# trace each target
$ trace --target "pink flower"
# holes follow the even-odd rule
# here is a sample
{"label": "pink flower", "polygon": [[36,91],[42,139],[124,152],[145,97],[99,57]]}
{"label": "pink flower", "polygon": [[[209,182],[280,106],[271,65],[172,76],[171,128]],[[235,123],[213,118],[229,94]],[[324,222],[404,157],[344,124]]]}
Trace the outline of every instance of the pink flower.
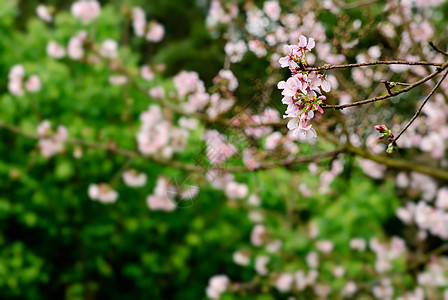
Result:
{"label": "pink flower", "polygon": [[264,237],[266,234],[266,229],[264,225],[258,224],[252,229],[250,240],[251,238],[251,242],[254,246],[258,247],[262,246],[264,243]]}
{"label": "pink flower", "polygon": [[103,57],[112,59],[117,57],[118,55],[118,44],[115,40],[111,39],[106,39],[108,40],[103,41],[100,51],[100,52]]}
{"label": "pink flower", "polygon": [[246,256],[242,251],[236,251],[238,252],[234,252],[233,257],[232,255],[233,260],[237,265],[246,266],[250,264],[250,257]]}
{"label": "pink flower", "polygon": [[8,89],[11,94],[16,96],[20,96],[24,95],[23,86],[22,86],[23,84],[21,80],[19,80],[15,79],[8,82]]}
{"label": "pink flower", "polygon": [[244,55],[247,51],[247,47],[244,41],[240,40],[234,43],[230,42],[226,44],[224,49],[227,56],[229,56],[231,62],[234,63],[241,61]]}
{"label": "pink flower", "polygon": [[122,75],[112,75],[114,76],[109,76],[109,83],[113,85],[123,85],[127,83],[128,82],[128,78],[126,76]]}
{"label": "pink flower", "polygon": [[141,7],[135,7],[133,8],[132,17],[132,25],[136,36],[142,37],[144,35],[146,23],[146,15],[144,11]]}
{"label": "pink flower", "polygon": [[36,11],[37,16],[42,20],[48,23],[50,23],[52,20],[53,19],[51,14],[47,6],[41,4],[37,6]]}
{"label": "pink flower", "polygon": [[299,38],[299,42],[298,46],[299,48],[298,50],[303,52],[307,51],[311,51],[315,46],[315,41],[313,38],[309,38],[307,43],[307,39],[305,36],[301,35]]}
{"label": "pink flower", "polygon": [[30,92],[36,92],[40,91],[41,87],[41,82],[38,76],[36,75],[32,75],[25,83],[25,85],[26,89]]}
{"label": "pink flower", "polygon": [[255,258],[255,269],[258,274],[262,276],[266,276],[268,273],[267,264],[269,263],[270,259],[268,256],[264,255],[260,255]]}
{"label": "pink flower", "polygon": [[147,176],[143,173],[138,173],[135,169],[131,169],[124,172],[123,172],[122,176],[123,180],[127,186],[132,187],[141,187],[145,185],[147,180]]}
{"label": "pink flower", "polygon": [[299,67],[297,63],[295,61],[299,56],[300,55],[298,51],[299,47],[295,45],[285,45],[284,48],[286,49],[287,55],[279,59],[279,62],[282,68],[287,67],[288,67],[292,70],[297,68]]}
{"label": "pink flower", "polygon": [[54,41],[50,41],[47,45],[46,49],[47,55],[56,59],[60,59],[64,57],[66,53],[65,48],[61,45]]}
{"label": "pink flower", "polygon": [[42,154],[47,158],[51,157],[57,153],[63,152],[65,150],[63,142],[64,143],[68,136],[68,132],[65,126],[59,125],[56,132],[54,134],[51,130],[51,123],[47,120],[45,120],[39,124],[37,128],[37,132],[41,137],[38,142],[38,144]]}
{"label": "pink flower", "polygon": [[71,12],[74,17],[81,19],[84,24],[88,24],[98,17],[101,11],[100,3],[96,0],[80,0],[75,2],[74,2],[71,7]]}
{"label": "pink flower", "polygon": [[228,183],[225,189],[225,193],[228,198],[233,199],[241,199],[246,197],[248,193],[248,189],[247,185],[243,184],[240,184],[236,182],[232,182]]}
{"label": "pink flower", "polygon": [[79,60],[84,57],[84,52],[83,45],[84,41],[87,36],[87,31],[83,31],[74,36],[69,40],[67,52],[69,57],[74,60]]}
{"label": "pink flower", "polygon": [[169,181],[165,177],[159,176],[157,180],[156,186],[154,190],[154,194],[147,197],[147,204],[150,210],[159,210],[163,211],[168,212],[175,210],[176,206],[174,201],[174,197],[177,193],[175,187],[171,185]]}
{"label": "pink flower", "polygon": [[276,1],[266,1],[263,5],[263,10],[269,18],[273,21],[278,21],[280,17],[281,9],[278,2]]}
{"label": "pink flower", "polygon": [[284,81],[280,81],[277,85],[279,89],[283,89],[282,94],[283,95],[288,97],[292,97],[296,95],[297,92],[301,89],[302,89],[302,82],[296,77],[294,76],[289,78],[286,82]]}
{"label": "pink flower", "polygon": [[221,294],[225,292],[230,281],[228,277],[225,275],[216,275],[211,278],[210,279],[208,285],[206,289],[206,293],[207,297],[216,300],[220,299]]}
{"label": "pink flower", "polygon": [[24,78],[25,74],[25,70],[23,66],[24,65],[16,64],[10,70],[8,74],[8,77],[10,81],[18,80],[22,80]]}
{"label": "pink flower", "polygon": [[161,99],[165,97],[165,91],[163,87],[164,86],[157,86],[150,89],[149,94],[152,98],[157,99]]}
{"label": "pink flower", "polygon": [[150,67],[146,65],[145,65],[140,68],[140,76],[145,80],[150,81],[154,79],[154,73]]}
{"label": "pink flower", "polygon": [[112,189],[108,184],[104,183],[100,183],[98,184],[93,184],[89,185],[88,192],[88,196],[93,200],[97,200],[102,203],[104,204],[113,203],[118,199],[118,192]]}
{"label": "pink flower", "polygon": [[277,279],[275,283],[275,287],[281,292],[286,292],[291,290],[293,282],[294,282],[294,277],[292,274],[286,273],[285,274],[281,274]]}
{"label": "pink flower", "polygon": [[333,242],[332,242],[328,240],[324,240],[316,242],[316,248],[323,253],[328,253],[332,252],[334,246]]}
{"label": "pink flower", "polygon": [[157,22],[156,21],[152,21],[149,25],[149,29],[146,35],[146,40],[150,41],[151,42],[159,42],[163,39],[165,32],[165,30],[163,26]]}
{"label": "pink flower", "polygon": [[214,83],[218,83],[221,79],[222,81],[223,79],[224,83],[230,91],[235,91],[235,90],[238,86],[238,81],[236,77],[234,75],[231,70],[220,70],[217,76],[213,79]]}
{"label": "pink flower", "polygon": [[259,40],[252,40],[248,42],[248,46],[249,50],[255,54],[258,58],[264,57],[267,55],[267,51],[263,42]]}

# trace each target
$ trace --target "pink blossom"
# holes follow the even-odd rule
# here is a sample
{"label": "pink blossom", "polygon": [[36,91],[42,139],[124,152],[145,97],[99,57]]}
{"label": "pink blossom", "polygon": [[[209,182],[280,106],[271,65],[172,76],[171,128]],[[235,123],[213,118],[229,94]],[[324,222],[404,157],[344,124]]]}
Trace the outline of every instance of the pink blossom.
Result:
{"label": "pink blossom", "polygon": [[265,142],[264,148],[267,150],[273,150],[280,145],[282,137],[282,135],[280,132],[276,131],[266,137]]}
{"label": "pink blossom", "polygon": [[293,282],[294,282],[294,277],[293,275],[288,273],[283,273],[285,274],[280,274],[275,283],[275,287],[281,292],[286,292],[291,290]]}
{"label": "pink blossom", "polygon": [[267,55],[267,51],[263,42],[259,40],[252,40],[248,42],[248,46],[249,50],[255,54],[258,58],[264,57]]}
{"label": "pink blossom", "polygon": [[20,81],[24,78],[25,74],[25,70],[23,66],[24,65],[17,64],[12,67],[11,68],[8,74],[8,77],[10,81],[16,81],[20,80]]}
{"label": "pink blossom", "polygon": [[199,125],[199,121],[197,119],[191,118],[181,117],[178,122],[181,127],[189,130],[193,130],[197,129]]}
{"label": "pink blossom", "polygon": [[88,190],[88,196],[93,200],[97,200],[102,203],[104,204],[113,203],[118,199],[118,192],[112,189],[108,184],[104,183],[100,183],[98,184],[93,184],[89,185]]}
{"label": "pink blossom", "polygon": [[146,15],[144,11],[141,7],[134,7],[132,13],[132,24],[135,35],[141,37],[144,35],[146,24]]}
{"label": "pink blossom", "polygon": [[228,277],[225,275],[216,275],[212,277],[211,277],[209,281],[208,285],[206,289],[206,293],[207,297],[212,299],[215,300],[219,300],[221,295],[221,294],[225,292],[230,281]]}
{"label": "pink blossom", "polygon": [[279,89],[283,89],[282,94],[283,95],[288,97],[292,97],[295,96],[298,91],[302,89],[302,82],[296,77],[290,77],[286,82],[284,81],[280,81],[277,85]]}
{"label": "pink blossom", "polygon": [[147,33],[146,34],[146,40],[151,42],[155,42],[155,43],[159,42],[163,39],[165,32],[164,26],[155,21],[153,21],[149,24],[149,28]]}
{"label": "pink blossom", "polygon": [[100,51],[100,52],[103,57],[113,59],[117,57],[118,55],[118,44],[115,40],[111,39],[106,39],[108,40],[103,41]]}
{"label": "pink blossom", "polygon": [[205,92],[205,89],[204,84],[199,78],[199,77],[198,73],[194,72],[181,71],[181,72],[176,75],[173,79],[174,84],[180,98],[181,98],[185,97],[188,93],[197,92]]}
{"label": "pink blossom", "polygon": [[333,249],[334,245],[332,241],[327,240],[324,240],[316,242],[316,247],[319,251],[323,253],[327,253],[327,254],[333,251]]}
{"label": "pink blossom", "polygon": [[350,248],[354,250],[363,251],[365,251],[366,247],[366,241],[362,238],[354,238],[350,240]]}
{"label": "pink blossom", "polygon": [[281,10],[280,6],[278,2],[274,0],[275,1],[270,0],[272,1],[268,1],[264,2],[263,6],[263,10],[269,18],[273,21],[278,21],[280,18]]}
{"label": "pink blossom", "polygon": [[319,257],[317,253],[313,251],[310,251],[306,256],[306,262],[310,268],[316,269],[319,265]]}
{"label": "pink blossom", "polygon": [[410,224],[412,223],[415,212],[415,204],[410,202],[408,202],[405,207],[399,207],[396,211],[396,215],[402,222],[406,224]]}
{"label": "pink blossom", "polygon": [[266,247],[266,251],[270,253],[274,253],[278,252],[281,248],[283,244],[282,241],[277,239],[272,242],[269,243]]}
{"label": "pink blossom", "polygon": [[20,96],[24,95],[23,86],[23,84],[21,80],[19,79],[13,79],[15,80],[10,80],[8,83],[8,91],[12,94],[16,96]]}
{"label": "pink blossom", "polygon": [[154,79],[154,73],[150,67],[146,65],[145,65],[140,68],[140,76],[145,80],[150,81]]}
{"label": "pink blossom", "polygon": [[234,252],[233,257],[232,255],[233,260],[237,265],[246,266],[250,264],[250,257],[246,256],[242,251],[236,251],[238,252]]}
{"label": "pink blossom", "polygon": [[280,58],[279,61],[281,68],[288,67],[292,70],[297,68],[299,67],[296,61],[300,56],[301,58],[302,53],[298,52],[299,48],[297,45],[285,45],[284,47],[287,53],[287,55],[285,56]]}
{"label": "pink blossom", "polygon": [[83,45],[84,41],[87,36],[87,31],[83,31],[74,36],[69,40],[67,52],[69,57],[74,60],[79,60],[84,57],[84,52]]}
{"label": "pink blossom", "polygon": [[176,206],[174,201],[174,197],[177,193],[174,186],[172,186],[168,180],[164,176],[159,176],[157,180],[156,186],[152,195],[149,195],[146,200],[149,209],[154,210],[158,210],[168,212],[175,210]]}
{"label": "pink blossom", "polygon": [[270,259],[268,256],[264,255],[260,255],[255,258],[255,269],[258,274],[262,276],[266,276],[268,273],[267,264],[269,263]]}
{"label": "pink blossom", "polygon": [[307,51],[311,51],[315,46],[315,42],[314,38],[310,38],[307,40],[308,39],[304,36],[302,35],[299,37],[298,50],[303,52]]}
{"label": "pink blossom", "polygon": [[143,173],[138,173],[135,169],[131,169],[124,172],[123,172],[122,176],[123,180],[127,186],[132,187],[141,187],[145,185],[147,180],[147,175]]}
{"label": "pink blossom", "polygon": [[238,183],[236,182],[232,182],[228,183],[225,189],[226,196],[231,199],[241,199],[246,197],[248,193],[248,189],[247,185]]}
{"label": "pink blossom", "polygon": [[65,48],[61,45],[54,41],[50,41],[47,45],[46,49],[47,55],[56,59],[60,59],[64,57],[66,54]]}
{"label": "pink blossom", "polygon": [[353,281],[348,281],[344,286],[341,291],[341,295],[344,297],[352,297],[357,290],[357,286],[355,282]]}
{"label": "pink blossom", "polygon": [[75,2],[74,2],[71,7],[71,12],[74,17],[81,19],[84,24],[88,24],[98,17],[101,12],[101,7],[98,1],[96,0],[79,0]]}
{"label": "pink blossom", "polygon": [[257,247],[259,247],[263,245],[264,243],[264,237],[266,234],[266,229],[264,225],[258,224],[254,226],[252,230],[250,239],[252,244]]}
{"label": "pink blossom", "polygon": [[224,83],[230,91],[235,91],[238,86],[238,81],[236,77],[234,75],[231,70],[220,70],[217,76],[218,77],[215,77],[213,81],[217,84],[220,80],[224,80]]}
{"label": "pink blossom", "polygon": [[44,120],[37,126],[37,131],[40,136],[38,143],[39,149],[40,147],[41,152],[46,158],[50,158],[52,156],[65,150],[64,146],[64,142],[65,142],[68,136],[68,132],[65,126],[59,125],[56,132],[51,131],[51,124],[48,120]]}
{"label": "pink blossom", "polygon": [[29,77],[29,78],[25,83],[25,85],[26,89],[30,92],[36,92],[40,91],[41,87],[41,82],[38,76],[37,75],[33,75]]}
{"label": "pink blossom", "polygon": [[[204,140],[206,143],[207,148],[206,150],[206,154],[211,164],[218,165],[224,162],[236,153],[236,149],[234,145],[226,142],[227,138],[215,130],[208,130],[204,132]],[[234,186],[232,185],[232,191]]]}
{"label": "pink blossom", "polygon": [[439,188],[437,195],[436,201],[435,203],[437,207],[443,209],[448,210],[448,187],[444,187],[440,189]]}
{"label": "pink blossom", "polygon": [[252,206],[260,206],[261,202],[261,201],[258,195],[254,194],[251,194],[248,199],[248,203]]}
{"label": "pink blossom", "polygon": [[122,75],[111,75],[113,76],[109,76],[109,83],[113,85],[123,85],[127,83],[128,82],[128,78],[126,76]]}
{"label": "pink blossom", "polygon": [[50,23],[51,22],[53,18],[48,7],[44,5],[41,4],[37,6],[36,11],[37,16],[42,20],[48,23]]}
{"label": "pink blossom", "polygon": [[244,55],[247,51],[247,47],[244,41],[240,40],[232,44],[231,42],[230,42],[226,44],[224,49],[227,56],[229,56],[231,62],[234,63],[241,61]]}
{"label": "pink blossom", "polygon": [[157,86],[155,87],[154,87],[149,90],[149,94],[152,98],[157,99],[161,99],[165,97],[165,88],[164,90],[163,86]]}

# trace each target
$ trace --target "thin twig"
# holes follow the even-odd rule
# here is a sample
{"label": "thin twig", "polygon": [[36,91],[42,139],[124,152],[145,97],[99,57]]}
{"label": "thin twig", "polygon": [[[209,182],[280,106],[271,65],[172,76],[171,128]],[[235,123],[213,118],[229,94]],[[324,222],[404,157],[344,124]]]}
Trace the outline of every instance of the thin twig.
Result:
{"label": "thin twig", "polygon": [[365,104],[383,100],[393,97],[408,91],[428,81],[439,74],[440,73],[445,69],[448,67],[448,63],[445,63],[439,67],[436,71],[423,78],[418,81],[413,83],[406,87],[391,94],[384,95],[373,98],[351,103],[340,105],[329,105],[323,104],[321,107],[325,109],[326,108],[341,109]]}
{"label": "thin twig", "polygon": [[420,114],[423,108],[437,89],[441,84],[448,74],[447,70],[442,77],[433,88],[430,93],[429,93],[412,118],[408,123],[391,142],[394,146],[399,138],[410,126],[417,118]]}
{"label": "thin twig", "polygon": [[303,70],[308,71],[320,71],[322,70],[341,69],[369,66],[376,65],[392,65],[396,64],[400,65],[418,65],[437,66],[441,66],[444,64],[440,63],[428,62],[422,61],[418,62],[400,61],[375,61],[371,62],[359,63],[354,64],[336,65],[326,65],[319,67],[308,67]]}
{"label": "thin twig", "polygon": [[[177,161],[173,161],[155,158],[152,156],[146,156],[136,151],[118,147],[115,143],[105,143],[75,139],[67,139],[64,143],[96,149],[104,150],[127,157],[131,159],[137,158],[142,158],[159,164],[173,167],[192,172],[206,172],[214,170],[217,170],[229,172],[251,172],[254,171],[244,166],[203,166],[196,164],[188,164]],[[334,150],[326,152],[316,153],[316,154],[286,159],[277,161],[269,161],[261,162],[257,170],[265,170],[275,168],[281,166],[286,166],[317,161],[322,158],[333,157],[343,152],[345,146],[342,146]],[[4,128],[12,132],[25,137],[33,139],[38,139],[41,137],[37,134],[29,133],[23,130],[18,127],[0,120],[0,127]]]}
{"label": "thin twig", "polygon": [[412,85],[408,83],[396,82],[394,80],[394,82],[386,80],[381,80],[380,82],[382,83],[391,85],[392,83],[396,85],[396,86],[400,85],[398,86],[408,86]]}
{"label": "thin twig", "polygon": [[431,41],[430,40],[429,44],[435,51],[440,53],[444,55],[444,56],[448,56],[448,52],[445,52],[443,51],[439,48]]}

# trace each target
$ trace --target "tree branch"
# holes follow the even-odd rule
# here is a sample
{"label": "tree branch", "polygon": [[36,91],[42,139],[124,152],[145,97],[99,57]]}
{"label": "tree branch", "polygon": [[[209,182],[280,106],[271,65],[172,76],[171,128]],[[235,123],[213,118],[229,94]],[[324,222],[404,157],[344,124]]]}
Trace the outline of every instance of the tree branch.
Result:
{"label": "tree branch", "polygon": [[447,70],[442,77],[433,88],[430,93],[429,93],[412,118],[408,123],[399,133],[391,142],[395,146],[396,142],[399,138],[410,126],[417,118],[420,114],[423,108],[434,93],[441,84],[448,74]]}

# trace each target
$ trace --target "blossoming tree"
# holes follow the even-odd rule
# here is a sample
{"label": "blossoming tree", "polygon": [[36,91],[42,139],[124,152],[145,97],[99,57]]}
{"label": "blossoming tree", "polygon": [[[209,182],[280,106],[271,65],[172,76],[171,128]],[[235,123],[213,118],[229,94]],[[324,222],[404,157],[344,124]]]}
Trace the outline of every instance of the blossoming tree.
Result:
{"label": "blossoming tree", "polygon": [[[25,186],[34,205],[45,204],[52,208],[51,195],[39,190],[39,173],[32,170],[56,167],[42,181],[57,188],[59,181],[68,185],[58,197],[76,193],[72,201],[98,213],[108,209],[111,219],[107,221],[93,214],[91,222],[112,222],[112,227],[104,227],[104,235],[123,230],[132,238],[134,232],[156,232],[165,238],[172,229],[185,236],[189,246],[172,255],[173,269],[140,268],[132,264],[122,271],[140,284],[158,287],[156,278],[145,282],[145,276],[170,276],[194,259],[191,248],[217,246],[228,258],[216,263],[196,281],[208,298],[299,299],[332,299],[365,297],[379,299],[440,299],[446,295],[448,219],[448,165],[446,147],[448,136],[448,54],[445,50],[447,4],[442,1],[303,1],[237,1],[213,0],[202,7],[207,11],[206,24],[214,42],[221,45],[222,65],[211,80],[205,83],[194,69],[178,70],[173,77],[166,73],[167,65],[140,56],[143,45],[151,49],[171,34],[160,20],[148,18],[144,7],[102,7],[97,0],[74,0],[68,13],[43,4],[35,8],[39,20],[33,19],[28,34],[39,36],[25,54],[18,52],[10,62],[1,99],[0,128],[5,137],[0,149],[7,162],[0,164],[2,175]],[[128,253],[124,246],[117,255],[81,254],[80,269],[95,260],[100,278],[87,272],[79,279],[82,295],[105,296],[101,285],[116,271],[115,258]],[[213,228],[213,220],[194,217],[212,212],[216,205],[237,216],[246,231],[222,222],[218,240],[210,241],[204,223]],[[26,213],[27,206],[13,206],[20,224],[32,228],[44,225],[39,212]],[[152,239],[131,254],[150,262],[163,256],[163,247],[155,253],[146,253]],[[63,238],[96,239],[88,231],[72,232],[68,224],[60,233]],[[43,272],[42,279],[30,274],[30,282],[46,282],[55,275],[40,264],[31,274]],[[19,34],[1,43],[11,52],[20,40]],[[168,279],[153,297],[168,297],[170,284]],[[12,296],[20,285],[27,286],[18,276],[15,284],[6,284]],[[14,199],[4,195],[0,207],[11,207]],[[15,5],[4,2],[5,14],[13,15]],[[119,206],[128,217],[122,221],[113,208]],[[4,185],[4,189],[17,197],[20,189]],[[73,223],[81,222],[83,210],[76,210]],[[66,286],[66,295],[77,292],[74,284]],[[27,253],[31,260],[40,260],[38,251]],[[257,65],[257,74],[244,72],[253,65]],[[179,223],[191,225],[187,231],[179,230]],[[119,248],[121,236],[111,242]],[[175,297],[201,297],[177,293]],[[227,231],[229,244],[220,234]],[[70,205],[59,208],[66,212]]]}

